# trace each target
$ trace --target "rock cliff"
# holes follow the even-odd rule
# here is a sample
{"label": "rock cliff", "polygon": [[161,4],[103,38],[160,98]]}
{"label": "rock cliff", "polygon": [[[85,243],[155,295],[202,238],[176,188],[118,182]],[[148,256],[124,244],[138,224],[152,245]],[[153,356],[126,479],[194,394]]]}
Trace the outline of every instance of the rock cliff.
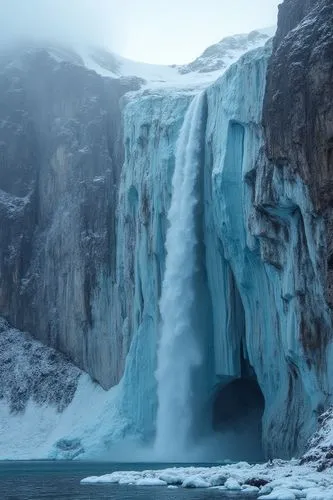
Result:
{"label": "rock cliff", "polygon": [[119,382],[126,352],[122,354],[121,332],[110,332],[105,322],[99,323],[100,318],[108,315],[109,293],[104,294],[99,278],[114,280],[116,247],[116,209],[120,174],[123,158],[120,97],[136,85],[128,81],[106,79],[82,67],[68,63],[58,62],[45,51],[34,50],[21,54],[2,55],[0,73],[0,299],[1,314],[18,328],[32,332],[41,340],[65,353],[79,366],[87,371],[106,388]]}
{"label": "rock cliff", "polygon": [[332,267],[333,239],[332,224],[333,129],[333,3],[329,0],[286,0],[280,7],[277,33],[274,40],[273,53],[268,68],[266,92],[263,111],[267,156],[270,161],[293,179],[298,175],[308,187],[313,205],[314,215],[324,217],[326,226],[326,247],[318,256],[327,285],[327,301],[332,305],[333,272]]}

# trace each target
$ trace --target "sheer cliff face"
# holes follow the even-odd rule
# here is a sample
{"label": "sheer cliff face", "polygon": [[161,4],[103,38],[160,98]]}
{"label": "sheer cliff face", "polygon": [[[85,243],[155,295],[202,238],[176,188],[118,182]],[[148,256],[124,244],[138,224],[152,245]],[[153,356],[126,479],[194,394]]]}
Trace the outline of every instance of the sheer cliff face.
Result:
{"label": "sheer cliff face", "polygon": [[[333,72],[333,6],[331,1],[308,1],[286,0],[280,7],[278,29],[273,45],[273,52],[268,65],[266,90],[263,106],[264,143],[263,152],[257,163],[254,197],[254,215],[251,226],[259,241],[262,260],[282,278],[280,289],[283,307],[278,314],[280,321],[286,314],[287,322],[273,328],[281,338],[289,380],[287,384],[289,393],[282,408],[290,407],[286,414],[286,424],[276,422],[272,429],[280,429],[280,435],[284,435],[287,427],[295,426],[295,449],[301,449],[309,432],[316,422],[316,415],[332,399],[332,322],[330,309],[332,284],[331,258],[332,250],[332,171],[333,96],[332,92]],[[286,371],[280,367],[280,375]],[[281,394],[281,382],[277,394]]]}
{"label": "sheer cliff face", "polygon": [[328,270],[327,289],[327,300],[333,305],[333,266],[332,262],[333,250],[333,213],[332,209],[333,203],[332,176],[333,172],[333,3],[329,0],[286,0],[280,7],[278,28],[274,43],[273,54],[268,68],[267,85],[263,114],[267,155],[272,164],[283,169],[292,178],[298,175],[308,187],[316,216],[325,217],[327,248],[320,256],[324,275]]}
{"label": "sheer cliff face", "polygon": [[208,116],[206,138],[205,183],[205,236],[208,274],[213,306],[215,373],[223,380],[242,377],[242,356],[248,361],[257,378],[265,399],[265,409],[263,417],[263,442],[265,453],[270,456],[289,457],[302,451],[316,424],[316,417],[329,401],[332,388],[330,369],[332,354],[331,317],[325,298],[325,285],[321,260],[321,254],[324,243],[324,224],[320,217],[315,218],[307,186],[299,176],[291,177],[284,168],[272,165],[265,156],[265,140],[261,123],[262,107],[265,91],[265,78],[270,52],[268,46],[265,51],[249,54],[233,67],[213,86],[208,89]]}
{"label": "sheer cliff face", "polygon": [[120,332],[110,330],[106,320],[102,326],[99,322],[100,318],[109,314],[108,303],[112,289],[104,294],[103,284],[107,278],[114,281],[116,247],[115,222],[117,192],[123,155],[119,98],[131,87],[120,82],[113,82],[83,68],[65,63],[58,63],[44,51],[32,51],[7,61],[4,56],[0,62],[0,236],[1,242],[0,275],[0,313],[17,327],[35,333],[39,339],[69,355],[76,364],[86,370],[106,387],[118,382],[126,353],[122,354]]}

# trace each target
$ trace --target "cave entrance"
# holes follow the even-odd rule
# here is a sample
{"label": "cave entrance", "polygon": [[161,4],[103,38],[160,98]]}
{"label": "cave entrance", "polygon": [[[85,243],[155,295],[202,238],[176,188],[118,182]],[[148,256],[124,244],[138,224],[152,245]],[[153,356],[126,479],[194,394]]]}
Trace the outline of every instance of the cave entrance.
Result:
{"label": "cave entrance", "polygon": [[262,444],[262,420],[265,404],[264,397],[254,374],[233,380],[226,384],[219,384],[215,389],[213,404],[212,419],[212,425],[215,432],[220,434],[223,444],[223,448],[229,456],[225,457],[234,460],[260,461],[264,459]]}

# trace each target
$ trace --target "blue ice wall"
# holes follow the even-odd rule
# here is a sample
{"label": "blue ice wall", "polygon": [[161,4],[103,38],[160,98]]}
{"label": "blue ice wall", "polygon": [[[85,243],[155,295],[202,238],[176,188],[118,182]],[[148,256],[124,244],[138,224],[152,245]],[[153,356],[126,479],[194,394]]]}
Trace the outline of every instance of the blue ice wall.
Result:
{"label": "blue ice wall", "polygon": [[157,402],[155,373],[156,369],[157,345],[160,325],[159,302],[165,263],[165,242],[167,222],[167,215],[171,199],[171,181],[174,168],[176,143],[185,113],[194,94],[182,93],[173,95],[165,94],[136,95],[134,99],[129,99],[124,109],[124,118],[125,162],[122,173],[118,212],[117,239],[117,280],[121,297],[121,318],[126,336],[131,342],[123,380],[123,396],[121,406],[122,417],[130,423],[126,432],[148,441],[154,437]]}
{"label": "blue ice wall", "polygon": [[[113,322],[123,330],[123,340],[128,343],[129,351],[122,383],[121,397],[118,402],[119,417],[115,432],[111,431],[111,439],[118,439],[119,435],[136,437],[147,443],[154,438],[155,432],[157,405],[157,386],[155,373],[157,368],[157,350],[160,333],[160,312],[159,307],[165,264],[165,244],[167,225],[167,216],[171,200],[176,144],[186,112],[196,93],[178,91],[173,93],[146,93],[131,95],[125,104],[123,117],[124,123],[125,161],[122,173],[119,198],[117,232],[117,278],[115,288],[114,304],[119,304],[119,309],[115,311]],[[205,264],[205,250],[203,234],[203,176],[206,115],[206,98],[204,98],[204,114],[199,162],[200,170],[197,181],[198,202],[195,211],[195,222],[198,242],[196,246],[194,284],[195,305],[192,312],[194,322],[202,333],[197,340],[202,352],[202,364],[192,373],[197,399],[191,403],[198,418],[193,419],[196,429],[208,426],[200,420],[200,415],[207,413],[207,408],[198,407],[199,394],[208,393],[213,383],[213,372],[209,363],[212,350],[212,331],[210,295],[208,291]]]}
{"label": "blue ice wall", "polygon": [[[207,91],[208,101],[208,117],[206,138],[205,191],[205,239],[207,251],[207,268],[213,305],[214,331],[215,373],[222,379],[240,376],[240,349],[242,343],[246,355],[257,376],[266,403],[263,421],[263,437],[266,454],[273,456],[289,456],[303,448],[316,423],[318,413],[327,402],[333,383],[327,379],[328,350],[325,337],[330,328],[330,318],[324,297],[320,251],[323,246],[323,222],[313,214],[311,202],[306,188],[298,178],[288,179],[283,169],[270,166],[264,154],[261,121],[266,69],[271,48],[267,47],[247,54]],[[231,318],[232,282],[231,273],[239,291],[245,314],[245,330]],[[322,326],[305,333],[306,325],[311,324],[310,317]]]}
{"label": "blue ice wall", "polygon": [[[200,201],[196,214],[199,239],[197,259],[200,271],[195,282],[197,299],[195,311],[202,328],[202,350],[211,359],[193,378],[194,387],[205,387],[208,402],[216,382],[226,382],[241,376],[241,350],[256,374],[265,399],[265,411],[263,419],[263,444],[267,455],[286,457],[302,450],[316,423],[318,414],[332,399],[332,344],[330,315],[325,301],[323,285],[325,277],[321,256],[325,244],[322,220],[314,213],[307,190],[299,178],[290,176],[285,167],[271,165],[265,156],[261,120],[267,63],[271,51],[269,46],[245,55],[206,91],[207,113],[203,134],[204,149],[200,177]],[[154,437],[157,405],[156,356],[160,326],[159,303],[165,263],[166,216],[170,205],[176,141],[193,93],[167,90],[155,92],[151,90],[128,96],[123,113],[126,158],[122,171],[117,220],[117,273],[115,282],[109,284],[112,289],[111,305],[105,304],[110,327],[122,331],[122,352],[128,352],[125,371],[118,393],[114,421],[110,422],[109,442],[131,436],[150,442]]]}

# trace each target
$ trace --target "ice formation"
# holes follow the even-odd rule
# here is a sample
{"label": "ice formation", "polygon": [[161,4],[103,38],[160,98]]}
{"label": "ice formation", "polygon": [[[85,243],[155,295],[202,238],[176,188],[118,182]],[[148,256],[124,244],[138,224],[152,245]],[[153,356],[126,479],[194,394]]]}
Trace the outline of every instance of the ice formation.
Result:
{"label": "ice formation", "polygon": [[276,460],[271,463],[267,463],[260,465],[251,465],[245,462],[240,462],[235,464],[208,468],[198,467],[175,467],[163,470],[129,471],[121,471],[101,476],[93,476],[82,479],[81,484],[117,484],[139,486],[176,486],[183,488],[217,489],[224,494],[233,494],[233,498],[239,497],[244,498],[247,494],[254,495],[260,500],[294,500],[298,499],[313,500],[331,500],[333,496],[333,479],[330,471],[318,472],[310,466],[300,465],[296,461],[284,462],[280,460]]}
{"label": "ice formation", "polygon": [[[131,68],[116,76],[118,64],[96,53],[94,63],[107,72],[102,76],[52,54],[29,55],[22,65],[7,67],[4,80],[17,90],[20,71],[26,72],[29,89],[36,87],[36,67],[52,75],[52,82],[71,82],[71,96],[62,96],[47,114],[39,103],[32,117],[41,120],[37,133],[54,133],[45,143],[41,174],[33,172],[35,185],[47,187],[42,197],[32,191],[30,178],[19,187],[17,182],[0,192],[0,212],[7,224],[0,227],[2,238],[13,238],[4,252],[9,283],[0,294],[8,318],[13,304],[24,305],[37,292],[31,308],[17,307],[11,320],[41,325],[42,340],[61,349],[108,390],[104,390],[86,374],[75,373],[76,390],[61,413],[55,401],[42,405],[39,396],[27,398],[16,415],[11,414],[9,390],[1,401],[0,445],[2,458],[60,458],[119,457],[119,442],[126,459],[161,457],[184,460],[184,450],[197,459],[210,457],[191,445],[203,438],[218,443],[219,459],[231,453],[230,441],[249,442],[250,452],[269,457],[289,457],[301,453],[317,425],[317,417],[331,401],[333,376],[331,326],[320,257],[325,246],[324,219],[314,211],[308,188],[299,175],[291,177],[285,164],[275,165],[265,155],[262,114],[267,67],[272,48],[270,43],[239,58],[242,48],[223,61],[209,57],[209,67],[222,63],[225,73],[205,72],[201,66],[184,81],[176,68],[166,68],[160,82],[154,71],[145,81],[127,79]],[[236,465],[229,468],[152,472],[127,477],[144,485],[162,484],[224,488],[235,491],[256,488],[247,481],[249,474],[272,483],[269,466]],[[269,498],[295,497],[319,498],[330,479],[306,465],[273,464],[281,481],[259,492]],[[0,122],[4,134],[10,134],[14,115]],[[309,484],[301,483],[298,472],[309,474]],[[22,130],[18,119],[12,151]],[[83,77],[86,84],[77,93],[75,82]],[[26,425],[24,440],[17,435],[18,426]],[[106,480],[128,480],[119,473]],[[289,473],[296,482],[295,488],[285,479]],[[10,90],[11,100],[25,94]],[[104,65],[112,65],[113,81]],[[11,223],[13,236],[2,228]],[[20,162],[14,157],[11,172]],[[108,104],[112,94],[113,110]],[[229,395],[237,390],[237,399]]]}

